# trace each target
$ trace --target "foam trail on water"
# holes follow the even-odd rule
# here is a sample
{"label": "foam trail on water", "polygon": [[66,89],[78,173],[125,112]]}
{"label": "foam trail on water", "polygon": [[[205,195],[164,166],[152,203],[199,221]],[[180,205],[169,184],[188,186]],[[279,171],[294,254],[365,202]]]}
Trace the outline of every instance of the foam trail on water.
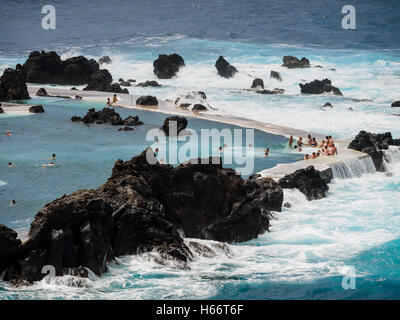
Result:
{"label": "foam trail on water", "polygon": [[5,185],[8,183],[5,181],[0,180],[0,187]]}

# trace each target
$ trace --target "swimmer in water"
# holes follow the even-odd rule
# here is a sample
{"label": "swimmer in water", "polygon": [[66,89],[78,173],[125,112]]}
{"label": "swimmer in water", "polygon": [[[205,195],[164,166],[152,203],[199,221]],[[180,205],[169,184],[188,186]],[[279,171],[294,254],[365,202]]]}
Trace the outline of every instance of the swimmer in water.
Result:
{"label": "swimmer in water", "polygon": [[16,200],[12,200],[8,203],[11,205],[16,205]]}
{"label": "swimmer in water", "polygon": [[45,160],[56,160],[56,155],[54,152],[51,157]]}
{"label": "swimmer in water", "polygon": [[290,136],[289,141],[288,143],[290,148],[292,148],[292,145],[294,141],[293,136]]}
{"label": "swimmer in water", "polygon": [[109,97],[108,99],[107,97],[107,105],[109,106],[113,105],[112,104]]}
{"label": "swimmer in water", "polygon": [[9,162],[8,165],[8,167],[16,167],[12,164],[14,163]]}
{"label": "swimmer in water", "polygon": [[113,99],[113,104],[117,102],[118,101],[117,96],[118,95],[114,94]]}
{"label": "swimmer in water", "polygon": [[303,159],[306,160],[310,159],[309,158],[309,155],[307,154],[306,154]]}
{"label": "swimmer in water", "polygon": [[11,132],[8,130],[7,129],[6,134],[7,136],[11,136]]}
{"label": "swimmer in water", "polygon": [[51,162],[48,164],[46,165],[48,166],[55,166],[55,163]]}
{"label": "swimmer in water", "polygon": [[268,157],[269,155],[269,148],[266,148],[265,152],[265,156]]}

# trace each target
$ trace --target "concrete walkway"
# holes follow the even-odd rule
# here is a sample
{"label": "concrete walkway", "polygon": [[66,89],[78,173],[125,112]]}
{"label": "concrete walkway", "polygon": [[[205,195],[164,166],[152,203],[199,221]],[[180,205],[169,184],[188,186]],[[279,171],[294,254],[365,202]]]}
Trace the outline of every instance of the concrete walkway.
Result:
{"label": "concrete walkway", "polygon": [[[140,96],[125,94],[117,94],[118,102],[113,106],[134,109],[146,110],[147,111],[181,115],[187,117],[202,119],[235,125],[247,128],[254,128],[269,133],[288,137],[292,135],[296,140],[300,135],[305,140],[309,133],[319,141],[324,140],[326,135],[319,134],[282,126],[246,119],[224,114],[214,110],[199,112],[183,109],[177,106],[171,101],[159,101],[159,106],[144,106],[136,105],[136,101]],[[347,149],[350,140],[337,140],[335,143],[338,150],[338,155],[334,156],[321,156],[316,159],[304,160],[287,164],[279,164],[273,168],[264,170],[260,172],[261,175],[271,177],[276,179],[300,169],[312,165],[318,170],[325,170],[338,163],[343,162],[349,159],[362,158],[368,155],[354,150]],[[52,95],[70,96],[72,99],[77,95],[81,95],[84,101],[103,101],[105,107],[107,98],[112,98],[113,93],[93,91],[71,90],[66,89],[46,88],[47,94]],[[28,86],[29,95],[34,97],[39,87]],[[314,148],[304,148],[303,153],[311,153],[317,150]]]}

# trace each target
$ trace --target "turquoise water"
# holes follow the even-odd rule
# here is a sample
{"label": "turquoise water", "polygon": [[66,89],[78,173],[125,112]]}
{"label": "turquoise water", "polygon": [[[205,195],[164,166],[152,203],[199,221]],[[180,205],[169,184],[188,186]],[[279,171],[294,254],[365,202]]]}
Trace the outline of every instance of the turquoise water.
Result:
{"label": "turquoise water", "polygon": [[[101,103],[78,102],[65,99],[43,98],[34,98],[28,103],[41,103],[47,112],[40,114],[10,117],[0,114],[0,129],[3,133],[0,138],[1,151],[0,156],[0,180],[8,183],[0,186],[0,201],[1,211],[0,222],[13,228],[26,229],[32,220],[34,214],[47,203],[65,194],[80,189],[95,188],[103,184],[110,175],[114,162],[118,159],[128,160],[144,151],[154,141],[145,141],[148,130],[160,127],[167,115],[158,113],[120,108],[116,110],[124,118],[130,115],[137,115],[146,124],[134,127],[134,131],[117,131],[120,127],[105,125],[87,125],[70,121],[73,115],[83,116],[90,107],[104,108]],[[282,136],[273,135],[255,130],[253,143],[255,154],[253,172],[272,167],[281,162],[290,162],[302,159],[300,154],[290,153],[286,147],[287,139]],[[201,129],[216,129],[220,131],[226,128],[232,130],[241,128],[204,120],[188,118],[188,128],[200,134]],[[49,159],[54,152],[56,156],[56,167],[42,168],[42,164],[51,162]],[[220,155],[217,148],[213,147],[210,139],[207,156]],[[269,157],[264,157],[264,150],[267,146],[271,149]],[[8,206],[9,200],[17,200],[17,206]],[[235,168],[242,167],[235,162],[226,166]],[[4,133],[9,129],[13,134],[8,138]],[[8,162],[12,162],[16,167],[8,168]],[[184,145],[185,141],[178,141],[178,147]],[[246,147],[246,140],[239,142]]]}
{"label": "turquoise water", "polygon": [[[163,85],[159,88],[128,87],[131,94],[151,94],[160,99],[174,99],[180,94],[195,90],[205,91],[208,101],[219,113],[247,118],[350,139],[361,130],[376,132],[392,131],[394,137],[400,137],[399,111],[389,105],[400,98],[398,90],[400,83],[398,1],[353,1],[357,14],[357,30],[343,30],[340,26],[342,1],[332,1],[321,6],[319,1],[228,1],[177,1],[117,2],[89,1],[74,7],[71,2],[54,1],[58,14],[56,31],[44,31],[40,25],[42,0],[31,3],[4,1],[5,12],[15,18],[0,20],[0,71],[24,62],[31,50],[56,50],[65,58],[81,54],[94,59],[108,54],[114,62],[107,66],[115,79],[156,80]],[[53,284],[37,283],[31,287],[16,289],[4,283],[0,283],[0,299],[89,299],[94,298],[117,299],[196,298],[215,299],[399,299],[400,213],[400,158],[395,154],[389,167],[390,176],[380,173],[368,174],[355,178],[333,181],[327,199],[309,202],[298,192],[285,190],[285,201],[293,205],[277,213],[270,232],[244,244],[228,246],[232,253],[228,256],[219,251],[215,258],[197,257],[188,271],[156,264],[151,254],[120,258],[120,265],[110,264],[110,272],[96,281],[88,281],[86,288],[74,288],[65,277]],[[0,116],[0,131],[11,130],[16,133],[10,138],[0,136],[0,221],[24,234],[35,213],[48,201],[79,188],[95,187],[104,182],[117,158],[128,159],[149,145],[144,140],[146,130],[160,126],[165,116],[159,114],[119,109],[121,115],[136,114],[147,124],[131,132],[118,132],[114,126],[86,126],[68,121],[72,115],[83,115],[91,104],[78,104],[64,100],[35,100],[45,104],[46,114],[17,117]],[[296,160],[298,156],[286,152],[279,137],[256,133],[256,169],[270,167],[276,163]],[[187,65],[171,80],[155,79],[152,63],[160,53],[180,53]],[[299,82],[328,78],[344,93],[343,97],[327,95],[309,96],[300,94]],[[240,71],[232,80],[217,76],[214,64],[219,55],[223,55]],[[283,55],[306,56],[316,68],[289,70],[281,67]],[[263,78],[267,89],[284,88],[286,95],[257,95],[247,91],[255,77]],[[344,267],[354,267],[356,274],[356,290],[345,290],[341,285]],[[57,153],[57,167],[44,169],[39,166],[53,153]],[[196,129],[211,124],[198,120],[189,120],[189,127]],[[282,83],[268,77],[271,69],[282,73]],[[268,159],[261,157],[267,142],[272,152]],[[324,102],[332,102],[333,109],[323,109]],[[15,198],[18,202],[15,207],[8,206],[8,201]],[[8,161],[14,162],[18,168],[6,168]],[[353,99],[369,99],[358,102]]]}

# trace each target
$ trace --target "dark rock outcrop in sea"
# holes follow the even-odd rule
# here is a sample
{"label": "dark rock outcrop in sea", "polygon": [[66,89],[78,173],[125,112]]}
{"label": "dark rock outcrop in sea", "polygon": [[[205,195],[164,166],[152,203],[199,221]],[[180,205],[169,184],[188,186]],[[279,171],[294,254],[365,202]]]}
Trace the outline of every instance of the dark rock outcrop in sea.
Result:
{"label": "dark rock outcrop in sea", "polygon": [[299,85],[301,89],[301,93],[312,94],[318,94],[327,93],[331,92],[336,95],[342,95],[341,91],[338,88],[331,85],[331,80],[327,79],[323,79],[325,80],[315,80],[309,83],[302,84],[300,83]]}
{"label": "dark rock outcrop in sea", "polygon": [[26,80],[25,73],[21,70],[20,66],[17,66],[16,69],[8,68],[4,70],[3,74],[0,78],[0,100],[6,101],[11,100],[15,100],[30,99],[26,84]]}
{"label": "dark rock outcrop in sea", "polygon": [[238,71],[235,67],[226,61],[223,56],[220,56],[217,60],[215,64],[216,69],[217,69],[219,75],[226,78],[230,78],[234,76]]}
{"label": "dark rock outcrop in sea", "polygon": [[138,116],[129,116],[123,120],[119,114],[112,108],[103,108],[102,110],[96,111],[95,108],[91,108],[83,118],[78,116],[73,116],[71,119],[72,122],[81,121],[87,124],[93,124],[91,123],[102,124],[120,125],[129,126],[133,126],[143,124],[143,122],[139,120]]}
{"label": "dark rock outcrop in sea", "polygon": [[251,88],[259,88],[264,89],[264,83],[262,79],[258,78],[257,78],[255,79],[254,79],[252,83]]}
{"label": "dark rock outcrop in sea", "polygon": [[283,81],[282,80],[280,73],[276,71],[271,71],[270,73],[270,77],[271,79],[275,79],[279,81]]}
{"label": "dark rock outcrop in sea", "polygon": [[400,107],[400,101],[396,101],[392,103],[391,106],[392,107]]}
{"label": "dark rock outcrop in sea", "polygon": [[400,146],[400,139],[393,139],[390,132],[380,134],[376,134],[364,131],[360,131],[358,135],[351,142],[348,147],[350,149],[356,150],[367,154],[371,157],[375,166],[376,170],[381,172],[386,171],[384,163],[384,158],[385,156],[383,150],[387,150],[390,145]]}
{"label": "dark rock outcrop in sea", "polygon": [[21,241],[17,237],[17,232],[1,224],[0,225],[0,275],[6,266],[12,261],[16,260],[20,254],[21,250]]}
{"label": "dark rock outcrop in sea", "polygon": [[[0,114],[5,112],[4,111],[3,108],[1,108],[1,106],[0,106]],[[1,105],[1,104],[0,104]]]}
{"label": "dark rock outcrop in sea", "polygon": [[112,63],[112,59],[108,56],[104,56],[99,59],[99,64],[110,64]]}
{"label": "dark rock outcrop in sea", "polygon": [[156,74],[159,79],[170,79],[176,75],[181,67],[186,65],[185,64],[184,59],[179,55],[175,53],[170,55],[160,54],[158,58],[153,63],[154,71],[153,69],[154,74]]}
{"label": "dark rock outcrop in sea", "polygon": [[292,68],[306,68],[310,67],[310,63],[308,59],[304,57],[300,59],[296,58],[298,57],[290,56],[284,56],[283,59],[283,67]]}
{"label": "dark rock outcrop in sea", "polygon": [[161,86],[157,81],[151,80],[153,81],[148,80],[144,82],[142,82],[137,84],[136,86],[143,87],[159,87]]}
{"label": "dark rock outcrop in sea", "polygon": [[141,96],[136,100],[136,104],[139,105],[150,106],[154,106],[158,105],[158,101],[156,97],[154,96]]}
{"label": "dark rock outcrop in sea", "polygon": [[112,83],[112,77],[108,70],[104,69],[102,69],[97,72],[93,73],[90,77],[87,83],[87,86],[82,90],[93,91],[100,91],[118,93],[122,93],[129,94],[129,92],[126,88],[122,89],[118,83]]}
{"label": "dark rock outcrop in sea", "polygon": [[[158,260],[167,260],[176,261],[187,268],[187,264],[193,256],[189,248],[184,242],[179,232],[182,232],[188,237],[230,242],[243,242],[254,238],[269,229],[272,210],[280,210],[282,204],[283,194],[279,184],[268,178],[249,180],[244,180],[231,169],[223,168],[221,164],[198,164],[186,163],[175,168],[170,165],[162,165],[157,162],[151,149],[147,149],[142,154],[127,161],[117,160],[108,181],[96,190],[80,190],[55,200],[48,204],[36,214],[30,228],[28,239],[21,244],[16,238],[16,233],[7,228],[0,226],[0,271],[4,276],[4,280],[17,284],[30,283],[43,278],[42,268],[49,265],[53,266],[57,275],[62,275],[73,270],[79,275],[87,276],[86,267],[99,276],[107,270],[107,262],[112,260],[117,256],[151,252],[159,254]],[[155,163],[150,165],[149,160]]]}
{"label": "dark rock outcrop in sea", "polygon": [[48,96],[47,91],[46,92],[45,88],[41,88],[37,91],[36,96]]}
{"label": "dark rock outcrop in sea", "polygon": [[306,195],[307,199],[310,200],[320,199],[326,197],[326,193],[329,189],[328,184],[332,178],[332,172],[330,169],[325,172],[321,172],[315,169],[314,166],[310,166],[305,169],[301,169],[297,170],[293,173],[285,176],[278,181],[279,185],[283,188],[296,188]]}
{"label": "dark rock outcrop in sea", "polygon": [[280,88],[276,88],[272,90],[264,89],[255,91],[257,92],[255,93],[262,94],[282,94],[286,91],[285,90]]}
{"label": "dark rock outcrop in sea", "polygon": [[34,105],[30,107],[29,107],[28,111],[31,113],[43,113],[45,112],[43,106],[41,105]]}
{"label": "dark rock outcrop in sea", "polygon": [[60,57],[56,52],[52,51],[48,52],[42,51],[43,52],[35,51],[30,53],[29,57],[23,65],[22,68],[26,74],[26,82],[35,83],[69,85],[82,85],[88,83],[93,74],[99,71],[99,64],[93,59],[88,60],[88,59],[82,56],[74,57],[63,60]]}
{"label": "dark rock outcrop in sea", "polygon": [[202,104],[194,104],[191,110],[194,111],[204,111],[208,110],[207,107]]}
{"label": "dark rock outcrop in sea", "polygon": [[172,132],[171,131],[171,134],[176,135],[178,135],[182,130],[186,129],[188,122],[186,118],[185,117],[177,116],[170,116],[165,119],[161,129],[165,134],[167,136],[171,135],[170,134],[170,128],[171,127],[170,122],[174,122],[174,127],[171,128],[171,129],[172,131],[176,130],[176,133]]}

